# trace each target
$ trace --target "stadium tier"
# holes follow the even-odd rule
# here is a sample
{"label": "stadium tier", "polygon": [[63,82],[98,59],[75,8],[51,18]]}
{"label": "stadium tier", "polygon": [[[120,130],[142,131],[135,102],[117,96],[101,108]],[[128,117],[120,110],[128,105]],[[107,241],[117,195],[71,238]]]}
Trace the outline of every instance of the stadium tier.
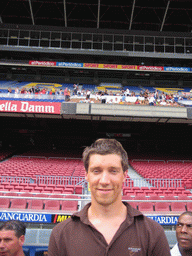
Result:
{"label": "stadium tier", "polygon": [[[22,157],[16,156],[1,162],[0,167],[1,180],[0,185],[1,195],[7,198],[1,198],[1,208],[20,209],[64,210],[65,206],[70,208],[69,204],[74,202],[62,201],[62,198],[66,198],[66,194],[71,194],[73,199],[75,194],[81,195],[90,193],[85,178],[85,171],[81,159],[54,158],[36,157]],[[140,179],[132,178],[128,175],[123,187],[123,200],[135,201],[135,207],[145,212],[160,212],[165,212],[169,211],[174,212],[179,212],[188,207],[187,202],[192,199],[192,194],[189,189],[192,189],[192,183],[190,179],[191,175],[191,162],[170,162],[166,163],[161,161],[152,162],[154,161],[132,161],[131,165],[140,176]],[[169,205],[166,211],[158,205],[156,205],[156,200],[167,201],[165,205]],[[46,197],[53,198],[60,197],[61,200],[55,201],[45,201]],[[36,198],[31,200],[18,198],[11,199],[12,196],[17,197],[31,197]],[[149,202],[141,204],[140,200]],[[134,185],[140,181],[140,186]],[[36,199],[43,196],[41,201]],[[145,180],[146,186],[142,185]],[[181,205],[178,201],[182,200]],[[163,206],[165,204],[159,204]]]}

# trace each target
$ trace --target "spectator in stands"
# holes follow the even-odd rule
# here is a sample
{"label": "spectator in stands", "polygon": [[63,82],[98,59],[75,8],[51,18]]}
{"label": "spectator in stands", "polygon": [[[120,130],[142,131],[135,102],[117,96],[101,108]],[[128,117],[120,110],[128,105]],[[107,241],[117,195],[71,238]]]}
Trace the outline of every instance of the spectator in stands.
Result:
{"label": "spectator in stands", "polygon": [[63,91],[64,90],[60,89],[59,94],[60,96],[64,95]]}
{"label": "spectator in stands", "polygon": [[25,255],[23,251],[22,247],[24,243],[25,237],[26,228],[25,224],[19,221],[15,220],[11,220],[11,221],[6,222],[0,226],[0,255],[5,256],[23,256]]}
{"label": "spectator in stands", "polygon": [[20,93],[22,94],[26,94],[26,88],[23,87],[23,89],[22,87]]}
{"label": "spectator in stands", "polygon": [[141,103],[138,98],[137,98],[135,102],[136,106],[138,104],[142,104]]}
{"label": "spectator in stands", "polygon": [[127,88],[125,92],[125,96],[129,96],[130,94],[130,90]]}
{"label": "spectator in stands", "polygon": [[12,93],[12,90],[9,86],[8,91],[9,94]]}
{"label": "spectator in stands", "polygon": [[40,92],[40,94],[44,94],[45,96],[46,92],[46,90],[47,89],[43,88],[42,89]]}
{"label": "spectator in stands", "polygon": [[35,89],[35,94],[39,94],[40,90],[39,86],[36,86]]}
{"label": "spectator in stands", "polygon": [[101,98],[101,103],[104,104],[106,103],[106,99],[107,99],[106,95],[103,93],[102,92],[101,96],[100,100]]}
{"label": "spectator in stands", "polygon": [[68,87],[66,87],[64,91],[65,102],[66,100],[67,102],[69,97],[68,94]]}
{"label": "spectator in stands", "polygon": [[147,217],[137,210],[133,208],[127,203],[122,201],[122,185],[127,175],[128,167],[128,159],[127,154],[120,143],[114,139],[97,139],[90,147],[86,147],[83,153],[83,160],[86,173],[86,179],[89,183],[89,187],[91,192],[91,203],[89,203],[79,212],[75,213],[67,220],[55,226],[50,237],[48,253],[49,256],[80,255],[88,256],[109,255],[120,255],[165,256],[170,256],[170,252],[169,245],[162,227],[155,221]]}
{"label": "spectator in stands", "polygon": [[15,89],[15,93],[17,96],[20,92],[19,93],[19,88],[18,85]]}
{"label": "spectator in stands", "polygon": [[35,87],[33,85],[29,90],[30,93],[33,94],[35,93]]}
{"label": "spectator in stands", "polygon": [[124,104],[125,102],[121,99],[120,98],[119,104]]}
{"label": "spectator in stands", "polygon": [[52,95],[55,95],[56,91],[56,88],[53,86],[51,90],[52,91]]}
{"label": "spectator in stands", "polygon": [[150,106],[154,106],[155,104],[155,99],[154,94],[150,94],[148,98],[149,104]]}
{"label": "spectator in stands", "polygon": [[171,249],[171,256],[191,256],[192,254],[192,212],[185,212],[181,214],[178,220],[176,227],[176,235],[178,243]]}
{"label": "spectator in stands", "polygon": [[73,95],[77,95],[78,88],[77,84],[74,84],[73,87]]}

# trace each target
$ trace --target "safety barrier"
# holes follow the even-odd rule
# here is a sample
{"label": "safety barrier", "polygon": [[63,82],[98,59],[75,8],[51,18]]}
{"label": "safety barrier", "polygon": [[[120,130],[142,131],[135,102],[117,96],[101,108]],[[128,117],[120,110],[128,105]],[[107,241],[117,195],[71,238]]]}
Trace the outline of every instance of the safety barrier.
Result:
{"label": "safety barrier", "polygon": [[11,184],[12,183],[19,183],[17,184],[22,183],[34,183],[34,180],[33,179],[29,177],[25,177],[11,176],[0,176],[0,184],[4,183],[6,182]]}

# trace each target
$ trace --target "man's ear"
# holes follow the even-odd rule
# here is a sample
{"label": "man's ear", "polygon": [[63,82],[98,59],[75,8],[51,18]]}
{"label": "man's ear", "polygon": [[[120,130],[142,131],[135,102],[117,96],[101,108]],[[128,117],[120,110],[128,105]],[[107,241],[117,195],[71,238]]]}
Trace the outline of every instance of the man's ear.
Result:
{"label": "man's ear", "polygon": [[20,246],[23,246],[25,240],[25,236],[23,235],[22,234],[19,238],[19,242]]}
{"label": "man's ear", "polygon": [[125,182],[128,172],[128,171],[127,169],[124,173],[124,180]]}
{"label": "man's ear", "polygon": [[85,178],[88,183],[88,173],[89,172],[85,171]]}

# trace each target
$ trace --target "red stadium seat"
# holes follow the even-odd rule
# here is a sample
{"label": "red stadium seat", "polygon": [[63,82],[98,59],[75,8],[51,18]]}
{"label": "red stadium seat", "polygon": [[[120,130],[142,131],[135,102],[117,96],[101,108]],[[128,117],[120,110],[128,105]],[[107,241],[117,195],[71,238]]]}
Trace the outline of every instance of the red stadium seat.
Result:
{"label": "red stadium seat", "polygon": [[47,210],[60,210],[60,201],[58,200],[49,200],[45,201],[45,204],[44,209]]}
{"label": "red stadium seat", "polygon": [[127,202],[134,208],[137,209],[138,207],[137,208],[138,204],[138,203],[133,201],[129,201],[131,202]]}
{"label": "red stadium seat", "polygon": [[30,203],[29,201],[28,208],[28,209],[41,210],[43,209],[44,205],[44,204],[43,200],[38,199],[40,200],[35,199],[37,200],[33,199],[33,200],[32,199]]}
{"label": "red stadium seat", "polygon": [[147,197],[143,194],[144,195],[139,194],[141,195],[136,195],[134,198],[134,200],[147,200],[149,198]]}
{"label": "red stadium seat", "polygon": [[177,200],[177,198],[175,196],[171,195],[163,195],[165,196],[161,198],[164,200],[171,200],[169,201]]}
{"label": "red stadium seat", "polygon": [[139,202],[138,205],[138,210],[142,212],[150,212],[154,211],[154,207],[152,202]]}
{"label": "red stadium seat", "polygon": [[13,198],[15,199],[11,199],[11,204],[10,208],[13,209],[13,208],[16,209],[26,209],[27,204],[27,200],[25,199],[17,198]]}
{"label": "red stadium seat", "polygon": [[0,208],[6,208],[4,209],[9,208],[10,204],[10,199],[8,198],[0,198]]}
{"label": "red stadium seat", "polygon": [[71,200],[63,201],[61,203],[61,210],[66,211],[71,211],[73,212],[78,210],[78,201],[78,197],[76,196],[68,195],[70,196],[65,196],[65,198],[72,198],[77,199],[77,200],[73,200],[69,201]]}
{"label": "red stadium seat", "polygon": [[170,211],[170,203],[166,202],[156,202],[155,205],[155,211],[166,212]]}
{"label": "red stadium seat", "polygon": [[192,202],[188,202],[186,203],[187,209],[187,211],[192,211]]}
{"label": "red stadium seat", "polygon": [[[34,197],[34,195],[30,193],[22,193],[18,196],[25,197]],[[33,199],[25,199],[27,200],[27,204],[28,203]]]}
{"label": "red stadium seat", "polygon": [[75,187],[75,194],[82,194],[83,192],[83,186],[82,185],[78,185],[76,186]]}
{"label": "red stadium seat", "polygon": [[[38,194],[34,195],[34,200],[35,198],[35,197],[40,198],[48,198],[49,196],[50,195],[46,194],[41,193],[43,194]],[[42,199],[45,204],[46,199]]]}
{"label": "red stadium seat", "polygon": [[19,196],[19,193],[15,192],[7,192],[9,193],[4,193],[5,196],[11,196],[9,197],[15,196]]}
{"label": "red stadium seat", "polygon": [[182,202],[172,202],[171,205],[171,210],[177,212],[185,212],[186,210],[186,203]]}
{"label": "red stadium seat", "polygon": [[150,200],[154,200],[155,203],[156,201],[157,200],[163,200],[161,199],[163,198],[158,195],[151,195],[147,198]]}
{"label": "red stadium seat", "polygon": [[133,198],[129,195],[123,195],[122,198],[122,200],[132,200]]}
{"label": "red stadium seat", "polygon": [[186,195],[178,195],[178,198],[176,199],[181,200],[191,200],[191,198]]}

